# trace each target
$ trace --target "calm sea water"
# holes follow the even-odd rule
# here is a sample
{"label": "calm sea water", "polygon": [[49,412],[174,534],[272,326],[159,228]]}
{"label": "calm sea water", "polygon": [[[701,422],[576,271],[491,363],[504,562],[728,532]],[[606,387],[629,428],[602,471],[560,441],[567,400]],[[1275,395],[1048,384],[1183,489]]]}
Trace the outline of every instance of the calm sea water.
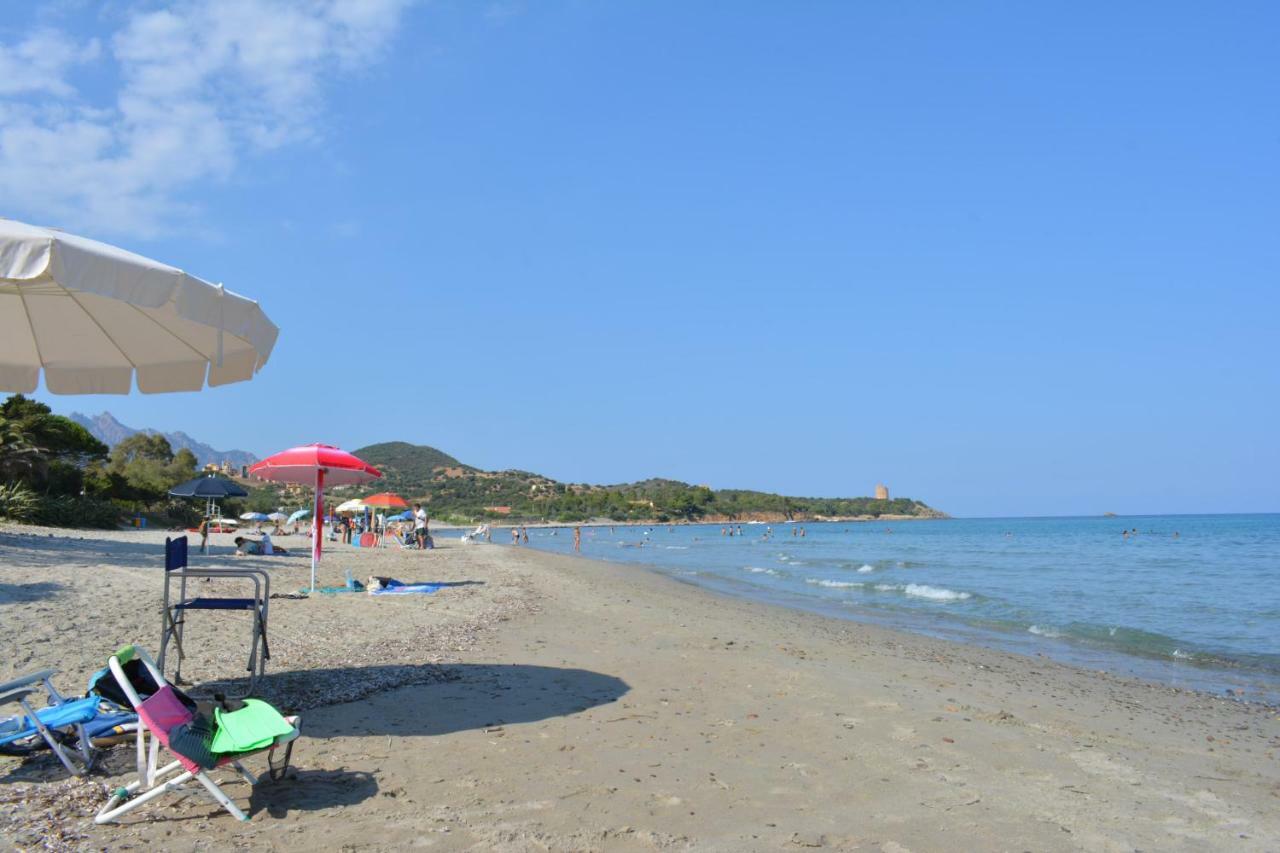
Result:
{"label": "calm sea water", "polygon": [[[970,642],[975,642],[1219,693],[1226,690],[1256,701],[1280,702],[1280,514],[1254,515],[944,520],[903,522],[778,524],[741,526],[743,536],[721,536],[722,525],[583,528],[583,555],[617,562],[642,564],[685,581],[735,595]],[[561,552],[572,551],[572,528],[528,530],[532,547]],[[494,531],[494,542],[510,542],[508,530]],[[791,535],[802,526],[806,537]]]}

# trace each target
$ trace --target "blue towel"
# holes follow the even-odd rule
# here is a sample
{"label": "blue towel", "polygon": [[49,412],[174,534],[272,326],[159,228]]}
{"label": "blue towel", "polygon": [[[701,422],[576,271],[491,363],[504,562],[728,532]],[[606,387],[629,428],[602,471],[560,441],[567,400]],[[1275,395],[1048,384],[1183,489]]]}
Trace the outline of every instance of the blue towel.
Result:
{"label": "blue towel", "polygon": [[380,589],[369,588],[369,594],[374,595],[432,594],[442,588],[443,584],[424,583],[420,584],[407,584],[391,579],[386,586]]}

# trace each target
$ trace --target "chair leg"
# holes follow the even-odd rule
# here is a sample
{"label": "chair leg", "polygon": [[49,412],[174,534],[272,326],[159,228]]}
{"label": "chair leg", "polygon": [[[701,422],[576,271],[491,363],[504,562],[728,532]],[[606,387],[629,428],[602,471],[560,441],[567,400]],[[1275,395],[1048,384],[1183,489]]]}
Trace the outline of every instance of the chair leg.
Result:
{"label": "chair leg", "polygon": [[181,617],[174,620],[174,639],[176,647],[178,660],[177,664],[175,668],[174,684],[178,684],[182,683],[180,672],[182,663],[185,656],[183,643],[185,631],[185,622],[186,616],[184,612]]}
{"label": "chair leg", "polygon": [[231,814],[240,821],[248,821],[249,817],[233,803],[229,797],[222,790],[206,773],[202,772],[195,776],[212,796]]}
{"label": "chair leg", "polygon": [[[140,788],[142,780],[138,780],[114,792],[104,807],[94,819],[95,824],[103,824],[112,822],[124,814],[162,795],[177,789],[196,775],[190,771],[184,771],[181,775],[161,785],[151,788],[136,798],[129,797]],[[170,769],[179,766],[176,761],[157,774],[162,775]],[[123,805],[116,806],[123,800]]]}
{"label": "chair leg", "polygon": [[83,775],[83,771],[77,769],[63,750],[62,746],[55,738],[50,730],[39,718],[26,699],[22,698],[19,702],[26,714],[28,719],[32,722],[41,736],[67,770],[73,775],[78,776]]}
{"label": "chair leg", "polygon": [[258,784],[259,778],[246,769],[239,761],[232,761],[231,764],[234,769],[247,781],[250,786],[254,786]]}
{"label": "chair leg", "polygon": [[78,744],[79,752],[84,764],[85,771],[87,772],[92,769],[96,756],[96,752],[87,734],[83,724],[77,724]]}

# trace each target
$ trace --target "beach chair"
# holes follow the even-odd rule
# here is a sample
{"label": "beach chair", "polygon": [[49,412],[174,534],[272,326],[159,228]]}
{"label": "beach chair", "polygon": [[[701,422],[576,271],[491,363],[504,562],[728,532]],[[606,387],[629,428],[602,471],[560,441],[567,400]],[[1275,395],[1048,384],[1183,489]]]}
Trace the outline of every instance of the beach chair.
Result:
{"label": "beach chair", "polygon": [[390,547],[390,543],[394,543],[398,550],[415,550],[418,546],[410,533],[402,533],[391,531],[383,539],[383,547]]}
{"label": "beach chair", "polygon": [[[246,821],[250,818],[236,805],[200,764],[176,751],[171,745],[171,736],[196,719],[192,701],[166,681],[158,666],[145,651],[135,646],[125,646],[109,659],[108,666],[116,682],[138,714],[139,722],[136,738],[138,778],[113,792],[95,818],[97,825],[113,822],[123,815],[194,780],[218,803],[238,820]],[[241,759],[266,752],[268,760],[268,777],[273,780],[281,779],[288,767],[293,741],[300,735],[300,717],[281,717],[288,730],[272,735],[259,745],[249,749],[218,755],[213,763],[217,767],[231,766],[253,787],[260,781],[241,764]],[[136,659],[148,673],[146,681],[158,688],[145,699],[139,694],[138,687],[124,668]],[[163,767],[158,766],[162,746],[175,759]],[[276,751],[284,746],[282,758]],[[177,776],[162,781],[177,771]]]}
{"label": "beach chair", "polygon": [[[250,568],[193,568],[188,565],[188,544],[186,535],[173,539],[166,539],[163,602],[162,633],[158,660],[161,671],[165,670],[168,646],[172,641],[177,651],[177,663],[174,669],[174,683],[182,684],[181,667],[184,657],[185,626],[187,614],[192,610],[247,611],[252,615],[250,646],[247,666],[249,682],[244,695],[252,694],[270,656],[267,634],[268,605],[270,597],[270,579],[266,570]],[[251,581],[253,589],[252,597],[188,596],[188,579]],[[177,586],[176,595],[173,588],[176,580]]]}
{"label": "beach chair", "polygon": [[[24,754],[33,750],[42,739],[71,774],[81,776],[92,768],[96,755],[92,742],[92,735],[86,728],[105,714],[110,714],[100,697],[64,698],[51,683],[55,670],[45,669],[0,684],[0,705],[17,704],[24,712],[0,721],[0,753]],[[46,695],[46,707],[33,708],[31,702],[33,695],[39,693],[42,686]],[[79,762],[79,766],[72,762],[73,757]]]}

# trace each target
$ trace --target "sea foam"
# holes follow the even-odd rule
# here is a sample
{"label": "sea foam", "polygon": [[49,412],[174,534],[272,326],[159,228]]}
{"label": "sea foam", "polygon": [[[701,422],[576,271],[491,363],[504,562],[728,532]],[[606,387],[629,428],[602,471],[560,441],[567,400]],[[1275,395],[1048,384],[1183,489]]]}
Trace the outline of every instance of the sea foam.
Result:
{"label": "sea foam", "polygon": [[913,583],[904,585],[878,584],[874,588],[879,591],[892,592],[897,591],[909,596],[928,599],[935,601],[954,601],[970,599],[971,593]]}

